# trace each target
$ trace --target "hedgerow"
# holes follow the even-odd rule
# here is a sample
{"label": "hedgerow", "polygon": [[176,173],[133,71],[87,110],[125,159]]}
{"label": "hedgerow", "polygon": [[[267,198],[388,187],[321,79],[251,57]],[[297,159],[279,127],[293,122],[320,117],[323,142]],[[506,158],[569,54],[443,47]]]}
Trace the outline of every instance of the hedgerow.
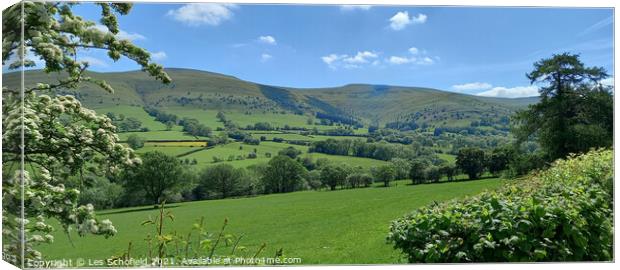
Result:
{"label": "hedgerow", "polygon": [[539,172],[496,191],[486,192],[471,198],[423,207],[404,217],[392,222],[387,240],[406,255],[409,262],[488,262],[549,261],[612,261],[613,232],[613,152],[609,150],[594,150],[587,154],[556,161],[549,169]]}

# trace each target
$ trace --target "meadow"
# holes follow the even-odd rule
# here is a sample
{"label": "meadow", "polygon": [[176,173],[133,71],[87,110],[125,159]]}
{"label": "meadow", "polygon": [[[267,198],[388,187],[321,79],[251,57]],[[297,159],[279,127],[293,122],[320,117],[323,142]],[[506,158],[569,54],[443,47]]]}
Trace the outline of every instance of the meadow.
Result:
{"label": "meadow", "polygon": [[[182,155],[183,159],[197,160],[196,167],[201,168],[214,164],[214,157],[235,167],[245,167],[255,164],[268,162],[271,156],[277,155],[279,151],[288,147],[293,147],[303,152],[302,157],[310,156],[314,159],[325,158],[335,162],[346,163],[352,166],[360,166],[366,169],[387,163],[384,161],[366,158],[330,155],[318,153],[307,153],[308,146],[288,144],[284,142],[280,143],[270,141],[276,138],[311,142],[331,139],[342,140],[346,139],[355,140],[366,140],[362,137],[346,136],[305,135],[293,132],[271,131],[247,131],[256,139],[263,137],[267,140],[262,142],[258,145],[250,145],[239,142],[233,142],[198,151],[197,148],[206,146],[205,142],[149,142],[149,140],[196,140],[207,139],[203,137],[196,137],[181,131],[181,126],[175,126],[170,130],[166,130],[164,125],[150,116],[141,107],[127,106],[99,107],[95,110],[100,113],[112,112],[138,118],[144,126],[149,127],[150,131],[142,132],[122,132],[118,134],[121,141],[125,141],[130,135],[136,135],[146,140],[144,147],[135,150],[140,154],[150,151],[158,151],[175,156]],[[306,126],[305,117],[292,114],[270,114],[266,116],[262,114],[248,115],[238,112],[225,114],[238,122],[249,124],[253,121],[268,121],[278,127],[283,127],[284,123],[291,121],[291,126]],[[182,107],[172,107],[165,110],[183,117],[192,117],[211,127],[223,127],[221,122],[216,121],[217,111]],[[253,159],[247,159],[248,153],[256,151],[257,157]],[[312,125],[321,129],[334,128],[328,126]],[[355,132],[362,134],[367,129],[359,129]],[[445,154],[446,159],[450,159],[450,155]],[[240,155],[244,159],[239,159]]]}
{"label": "meadow", "polygon": [[[282,128],[286,125],[293,127],[302,127],[311,129],[315,127],[319,129],[328,129],[333,127],[308,124],[308,117],[304,115],[299,115],[288,112],[286,113],[278,113],[254,111],[245,112],[237,110],[222,110],[227,119],[232,121],[242,127],[260,122],[266,122],[271,124],[272,126]],[[177,106],[173,106],[164,108],[163,110],[169,113],[175,114],[182,118],[186,117],[198,119],[202,123],[212,128],[223,127],[222,123],[217,121],[216,117],[218,110],[183,107]]]}
{"label": "meadow", "polygon": [[[391,221],[417,208],[436,201],[443,201],[472,195],[502,186],[505,181],[497,179],[481,180],[409,186],[409,181],[397,181],[389,188],[377,187],[331,191],[305,191],[245,198],[188,202],[167,205],[175,217],[173,222],[166,223],[164,231],[186,234],[191,228],[192,224],[204,216],[209,232],[217,232],[225,218],[229,219],[228,233],[244,235],[241,244],[249,250],[257,250],[262,243],[268,244],[261,256],[271,256],[282,247],[285,257],[300,257],[303,264],[335,264],[404,263],[402,255],[387,244],[385,239]],[[68,258],[80,258],[103,259],[123,253],[131,241],[133,257],[146,252],[145,236],[152,232],[152,227],[140,226],[141,222],[157,215],[157,211],[150,206],[99,211],[99,218],[111,220],[118,230],[118,235],[108,239],[90,235],[79,238],[75,232],[70,233],[71,240],[60,230],[55,231],[55,244],[42,246],[41,251],[51,259]],[[225,254],[230,247],[223,247],[218,252]]]}

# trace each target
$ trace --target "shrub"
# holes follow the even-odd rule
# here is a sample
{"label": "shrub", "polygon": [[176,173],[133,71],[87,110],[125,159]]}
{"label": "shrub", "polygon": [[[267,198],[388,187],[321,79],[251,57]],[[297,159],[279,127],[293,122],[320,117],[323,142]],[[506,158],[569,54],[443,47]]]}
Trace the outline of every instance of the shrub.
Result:
{"label": "shrub", "polygon": [[442,176],[442,172],[440,168],[436,166],[429,166],[424,170],[425,177],[428,182],[435,183],[439,182]]}
{"label": "shrub", "polygon": [[79,199],[81,204],[85,205],[90,203],[97,209],[104,209],[111,208],[119,206],[119,199],[124,191],[124,187],[116,183],[112,183],[107,179],[103,177],[97,177],[93,179],[93,183],[89,186],[91,187],[84,188],[80,195]]}
{"label": "shrub", "polygon": [[143,138],[139,136],[132,134],[127,139],[127,143],[133,150],[138,149],[144,147],[144,144],[145,142]]}
{"label": "shrub", "polygon": [[278,154],[279,155],[285,155],[291,158],[292,159],[294,159],[299,155],[303,153],[299,150],[293,147],[290,146],[286,148],[279,151]]}
{"label": "shrub", "polygon": [[255,138],[249,137],[247,137],[243,139],[243,141],[245,144],[254,145],[258,145],[260,144],[260,140]]}
{"label": "shrub", "polygon": [[322,188],[323,184],[321,180],[321,171],[319,170],[311,170],[313,171],[309,171],[306,180],[307,183],[309,188],[313,190],[318,190]]}
{"label": "shrub", "polygon": [[613,235],[613,192],[613,153],[609,150],[597,150],[585,155],[557,161],[547,170],[493,192],[486,192],[466,200],[443,203],[421,208],[406,216],[393,222],[387,239],[398,249],[404,252],[410,262],[491,262],[514,261],[604,261],[612,259]]}

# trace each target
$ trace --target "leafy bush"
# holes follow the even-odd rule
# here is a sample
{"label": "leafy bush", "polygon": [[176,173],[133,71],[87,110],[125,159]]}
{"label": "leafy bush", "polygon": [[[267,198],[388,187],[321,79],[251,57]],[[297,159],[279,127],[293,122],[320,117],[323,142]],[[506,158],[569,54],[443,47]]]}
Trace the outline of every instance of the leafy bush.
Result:
{"label": "leafy bush", "polygon": [[243,139],[243,143],[251,145],[258,145],[260,144],[260,140],[255,138],[250,137],[246,137]]}
{"label": "leafy bush", "polygon": [[98,177],[94,179],[90,187],[84,188],[80,194],[80,203],[85,205],[90,203],[97,209],[102,209],[113,208],[119,206],[119,200],[123,193],[124,189],[122,185],[116,183],[112,183],[107,179],[103,177]]}
{"label": "leafy bush", "polygon": [[291,146],[288,147],[279,151],[278,154],[279,155],[284,155],[288,156],[292,159],[294,159],[301,154],[303,152]]}
{"label": "leafy bush", "polygon": [[132,134],[127,139],[127,143],[133,150],[138,149],[144,147],[145,141],[142,137]]}
{"label": "leafy bush", "polygon": [[597,150],[582,156],[572,156],[566,160],[558,160],[547,170],[493,192],[487,192],[465,200],[423,207],[404,217],[393,222],[387,240],[404,252],[410,262],[491,262],[514,261],[605,261],[612,260],[613,234],[613,195],[612,191],[613,171],[613,153],[609,150]]}

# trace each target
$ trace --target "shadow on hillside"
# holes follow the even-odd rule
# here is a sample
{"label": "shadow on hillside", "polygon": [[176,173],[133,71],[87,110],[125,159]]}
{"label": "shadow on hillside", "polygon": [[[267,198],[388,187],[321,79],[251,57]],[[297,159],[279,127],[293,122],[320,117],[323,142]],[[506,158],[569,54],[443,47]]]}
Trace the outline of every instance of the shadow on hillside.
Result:
{"label": "shadow on hillside", "polygon": [[[105,212],[105,215],[120,214],[124,213],[139,212],[146,211],[157,210],[160,208],[158,207],[156,208],[152,206],[144,206],[144,207],[128,209],[121,209],[108,212]],[[169,209],[179,207],[178,205],[168,205],[164,206],[164,209]]]}

